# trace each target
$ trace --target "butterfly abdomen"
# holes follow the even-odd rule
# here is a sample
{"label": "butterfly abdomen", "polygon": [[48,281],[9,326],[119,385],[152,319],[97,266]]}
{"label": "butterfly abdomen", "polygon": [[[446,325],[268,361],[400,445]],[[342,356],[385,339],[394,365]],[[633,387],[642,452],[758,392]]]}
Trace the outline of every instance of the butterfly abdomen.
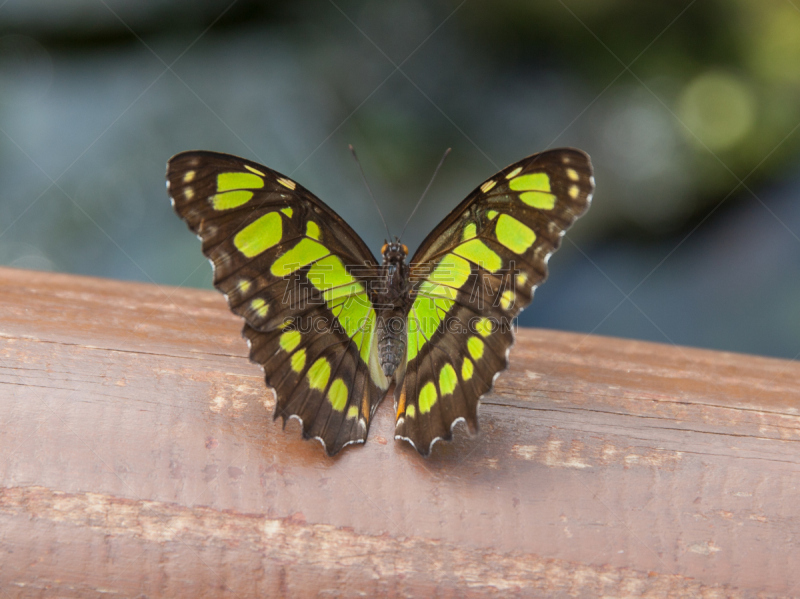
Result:
{"label": "butterfly abdomen", "polygon": [[408,251],[406,247],[398,242],[384,244],[382,250],[383,260],[381,282],[381,289],[376,290],[374,304],[378,310],[376,327],[379,362],[386,377],[391,378],[406,355],[407,347],[407,317],[410,305],[408,275],[408,266],[405,262]]}
{"label": "butterfly abdomen", "polygon": [[388,310],[378,315],[377,322],[378,348],[379,361],[382,369],[387,378],[391,378],[406,355],[407,349],[407,314],[404,308]]}

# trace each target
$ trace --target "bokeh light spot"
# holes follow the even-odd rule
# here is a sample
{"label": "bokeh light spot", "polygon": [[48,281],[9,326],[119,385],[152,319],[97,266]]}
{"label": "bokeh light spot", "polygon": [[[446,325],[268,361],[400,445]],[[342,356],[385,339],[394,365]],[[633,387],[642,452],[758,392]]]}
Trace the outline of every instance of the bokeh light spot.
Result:
{"label": "bokeh light spot", "polygon": [[756,103],[752,93],[748,87],[742,80],[731,74],[712,71],[698,76],[687,85],[678,101],[678,115],[689,131],[684,131],[690,141],[713,150],[726,150],[743,140],[750,131],[755,121]]}

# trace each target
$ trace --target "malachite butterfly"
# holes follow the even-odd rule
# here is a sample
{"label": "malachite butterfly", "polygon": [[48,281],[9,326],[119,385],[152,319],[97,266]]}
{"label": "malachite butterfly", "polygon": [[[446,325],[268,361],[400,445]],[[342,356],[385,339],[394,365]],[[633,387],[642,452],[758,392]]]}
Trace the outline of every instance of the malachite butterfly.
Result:
{"label": "malachite butterfly", "polygon": [[508,366],[508,354],[514,340],[512,320],[532,299],[534,291],[547,277],[547,263],[567,229],[588,209],[595,184],[589,156],[576,149],[557,149],[536,154],[508,166],[481,184],[427,236],[408,264],[408,250],[397,238],[383,245],[381,263],[345,221],[298,182],[259,164],[231,155],[201,151],[183,152],[168,160],[167,185],[175,211],[202,240],[202,250],[213,265],[215,287],[225,294],[232,311],[244,319],[243,335],[250,345],[250,359],[263,367],[267,384],[277,392],[275,417],[300,419],[304,438],[317,438],[332,456],[351,443],[365,443],[372,418],[391,383],[395,383],[396,438],[406,440],[427,457],[437,439],[451,440],[453,426],[462,419],[473,434],[478,429],[477,410],[481,397],[491,390],[495,377]]}

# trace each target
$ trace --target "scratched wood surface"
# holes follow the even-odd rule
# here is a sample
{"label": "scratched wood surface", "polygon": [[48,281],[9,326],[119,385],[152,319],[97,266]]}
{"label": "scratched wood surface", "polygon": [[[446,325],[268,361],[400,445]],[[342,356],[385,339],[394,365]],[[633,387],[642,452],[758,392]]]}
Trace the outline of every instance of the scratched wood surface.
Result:
{"label": "scratched wood surface", "polygon": [[481,432],[472,439],[461,429],[454,444],[439,444],[426,461],[408,446],[393,439],[390,401],[381,405],[367,443],[329,459],[316,443],[302,441],[293,423],[284,433],[271,417],[275,398],[264,386],[260,369],[248,362],[239,322],[217,293],[0,268],[0,597],[348,596],[737,597],[800,596],[800,365],[794,362],[542,330],[520,330],[510,366],[480,409]]}

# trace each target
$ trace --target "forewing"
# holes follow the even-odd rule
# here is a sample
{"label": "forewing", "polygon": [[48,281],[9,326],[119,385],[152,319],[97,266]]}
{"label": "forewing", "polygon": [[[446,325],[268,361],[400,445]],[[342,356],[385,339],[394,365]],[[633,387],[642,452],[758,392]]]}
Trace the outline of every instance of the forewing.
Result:
{"label": "forewing", "polygon": [[426,456],[437,439],[452,439],[452,426],[463,418],[472,432],[478,430],[477,406],[482,395],[489,391],[497,375],[508,366],[507,356],[514,339],[511,321],[532,299],[534,291],[547,277],[547,260],[559,247],[562,235],[589,207],[595,184],[589,156],[576,149],[559,149],[536,154],[503,169],[478,187],[426,238],[412,260],[413,303],[408,318],[409,334],[406,373],[395,389],[396,437],[409,441]]}
{"label": "forewing", "polygon": [[226,295],[232,311],[245,319],[243,334],[250,343],[250,358],[263,366],[267,384],[275,389],[277,397],[275,417],[301,419],[305,438],[317,437],[332,456],[348,443],[365,441],[371,418],[389,384],[377,364],[374,334],[375,311],[369,298],[370,283],[377,274],[377,261],[357,234],[331,209],[295,181],[261,165],[234,156],[209,152],[182,152],[168,162],[167,183],[175,210],[202,242],[202,250],[213,266],[215,286]]}

